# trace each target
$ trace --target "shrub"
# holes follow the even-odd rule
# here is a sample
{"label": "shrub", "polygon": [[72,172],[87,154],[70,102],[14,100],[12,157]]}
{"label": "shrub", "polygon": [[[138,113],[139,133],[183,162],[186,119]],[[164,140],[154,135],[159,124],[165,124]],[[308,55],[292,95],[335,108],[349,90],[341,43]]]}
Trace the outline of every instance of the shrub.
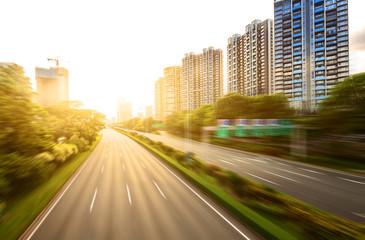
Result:
{"label": "shrub", "polygon": [[214,174],[216,171],[220,171],[221,169],[220,167],[215,164],[207,162],[203,164],[204,168],[204,171],[209,175],[214,176]]}
{"label": "shrub", "polygon": [[8,186],[13,189],[29,186],[29,184],[35,184],[47,176],[47,162],[38,160],[33,157],[25,157],[20,155],[16,153],[11,153],[13,154],[0,155],[0,167],[1,171],[0,174],[0,178],[3,179],[1,184],[3,193],[7,193]]}
{"label": "shrub", "polygon": [[[3,200],[7,199],[7,197],[11,190],[10,184],[9,182],[5,177],[1,176],[0,177],[0,204]],[[1,214],[1,208],[0,210],[0,216]]]}
{"label": "shrub", "polygon": [[229,171],[228,170],[229,179],[228,181],[233,191],[240,197],[242,197],[246,191],[247,189],[245,190],[245,186],[247,188],[247,186],[249,183],[250,182],[239,175],[233,172]]}
{"label": "shrub", "polygon": [[177,152],[175,155],[175,158],[181,165],[184,161],[185,163],[185,154],[182,152]]}
{"label": "shrub", "polygon": [[82,137],[81,137],[77,134],[75,134],[68,140],[65,142],[67,143],[76,145],[79,151],[82,152],[86,151],[90,149],[89,141]]}
{"label": "shrub", "polygon": [[54,160],[55,158],[56,157],[49,152],[44,152],[42,153],[41,153],[35,156],[34,159],[35,161],[50,162]]}
{"label": "shrub", "polygon": [[76,154],[77,154],[78,150],[76,145],[72,144],[64,143],[60,143],[62,144],[58,144],[53,147],[52,152],[55,157],[54,161],[55,161],[58,163],[62,163],[64,162],[72,156]]}
{"label": "shrub", "polygon": [[221,171],[215,171],[214,173],[214,177],[223,185],[227,185],[229,182],[229,177],[230,177],[228,173]]}

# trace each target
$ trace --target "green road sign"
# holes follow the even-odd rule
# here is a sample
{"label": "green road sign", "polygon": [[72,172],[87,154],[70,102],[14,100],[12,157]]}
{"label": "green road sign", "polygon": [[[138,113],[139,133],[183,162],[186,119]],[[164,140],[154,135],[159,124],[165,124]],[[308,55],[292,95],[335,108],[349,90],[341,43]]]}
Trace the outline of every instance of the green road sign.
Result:
{"label": "green road sign", "polygon": [[219,126],[217,127],[216,136],[219,138],[228,138],[229,136],[229,127],[227,126]]}

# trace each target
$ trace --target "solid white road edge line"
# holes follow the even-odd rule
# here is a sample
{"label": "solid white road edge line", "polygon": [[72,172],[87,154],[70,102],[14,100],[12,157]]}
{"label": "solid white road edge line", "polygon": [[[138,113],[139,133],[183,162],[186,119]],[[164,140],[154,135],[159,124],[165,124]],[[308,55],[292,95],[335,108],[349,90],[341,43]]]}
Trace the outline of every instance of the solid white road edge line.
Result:
{"label": "solid white road edge line", "polygon": [[94,203],[97,193],[97,188],[96,188],[92,201],[90,206],[90,210],[89,210],[90,212],[90,214],[93,208]]}
{"label": "solid white road edge line", "polygon": [[365,182],[362,182],[349,179],[340,177],[338,177],[338,178],[348,181],[356,183],[365,185]]}
{"label": "solid white road edge line", "polygon": [[101,172],[102,174],[104,170],[104,165],[102,165]]}
{"label": "solid white road edge line", "polygon": [[365,218],[365,213],[362,214],[358,213],[352,212],[353,214],[359,216],[363,218]]}
{"label": "solid white road edge line", "polygon": [[199,198],[208,206],[215,212],[223,219],[232,227],[242,236],[246,239],[249,240],[251,239],[249,238],[243,233],[232,223],[226,218],[217,210],[212,206],[202,197],[197,193],[187,184],[183,181],[174,173],[168,168],[159,160],[153,156],[151,154],[151,158],[152,157],[156,160],[166,169],[174,176],[184,185],[191,191]]}
{"label": "solid white road edge line", "polygon": [[153,180],[154,183],[156,187],[159,191],[161,195],[166,199],[164,200],[167,200],[165,196],[155,181]]}
{"label": "solid white road edge line", "polygon": [[127,194],[128,192],[128,197],[130,205],[132,205],[132,202],[130,193],[129,189],[128,184],[126,184]]}

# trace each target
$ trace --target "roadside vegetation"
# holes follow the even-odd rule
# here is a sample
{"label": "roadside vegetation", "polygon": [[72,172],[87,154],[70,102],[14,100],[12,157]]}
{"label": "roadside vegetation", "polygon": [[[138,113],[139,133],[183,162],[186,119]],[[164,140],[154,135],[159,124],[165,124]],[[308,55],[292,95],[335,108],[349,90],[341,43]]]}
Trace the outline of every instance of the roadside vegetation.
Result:
{"label": "roadside vegetation", "polygon": [[160,142],[153,141],[146,137],[136,133],[117,130],[135,140],[176,169],[201,189],[220,203],[227,209],[267,239],[363,239],[365,236],[365,226],[331,215],[281,193],[270,187],[255,182],[242,177],[235,173],[221,168],[214,164],[204,162],[192,156],[188,156],[184,153]]}
{"label": "roadside vegetation", "polygon": [[[22,215],[36,209],[42,209],[59,189],[58,187],[39,195],[43,199],[38,199],[42,204],[38,207],[36,201],[28,206],[24,199],[52,179],[70,162],[82,162],[86,155],[97,138],[99,132],[104,126],[105,116],[94,110],[78,109],[82,105],[79,101],[67,102],[46,108],[34,103],[35,95],[31,87],[30,79],[24,75],[23,69],[15,64],[7,67],[0,67],[0,236],[8,236],[2,234],[7,223],[13,218],[23,218],[12,211],[19,209],[23,210]],[[25,229],[18,220],[17,224],[6,230],[8,233],[13,231],[20,233],[15,228]],[[54,186],[62,186],[67,179],[62,179]],[[35,215],[22,216],[29,219],[34,219]],[[15,233],[12,238],[19,237]]]}
{"label": "roadside vegetation", "polygon": [[[323,100],[315,111],[304,109],[300,111],[291,109],[287,97],[283,94],[264,95],[252,97],[248,96],[243,96],[238,93],[230,93],[221,98],[213,105],[204,105],[192,111],[175,112],[165,118],[163,130],[173,135],[200,141],[204,141],[221,146],[259,153],[282,158],[359,174],[364,174],[365,168],[365,73],[361,73],[350,76],[332,88],[330,96]],[[257,136],[237,137],[233,130],[229,134],[229,138],[220,138],[213,132],[202,132],[203,127],[216,126],[218,119],[291,119],[297,130],[293,130],[291,135],[271,136]],[[133,126],[141,126],[140,119],[133,119],[134,124],[114,125],[119,127],[146,132],[143,128]]]}

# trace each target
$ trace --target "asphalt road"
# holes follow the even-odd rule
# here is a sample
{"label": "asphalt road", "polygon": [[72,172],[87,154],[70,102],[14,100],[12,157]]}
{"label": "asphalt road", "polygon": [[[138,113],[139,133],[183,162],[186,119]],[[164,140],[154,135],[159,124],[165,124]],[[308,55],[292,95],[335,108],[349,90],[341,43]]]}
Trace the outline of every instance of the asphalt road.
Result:
{"label": "asphalt road", "polygon": [[148,137],[153,140],[162,142],[170,146],[185,152],[193,152],[199,158],[205,161],[214,163],[221,167],[235,172],[243,176],[258,182],[272,187],[286,194],[332,214],[361,223],[365,223],[365,178],[328,169],[297,163],[263,155],[236,150],[200,142],[179,138],[163,133],[160,135],[153,134],[139,133]]}
{"label": "asphalt road", "polygon": [[93,152],[82,166],[59,193],[58,195],[28,230],[22,239],[164,239],[259,239],[258,235],[247,228],[218,205],[157,159],[131,139],[111,129],[106,129],[102,132],[103,138]]}

